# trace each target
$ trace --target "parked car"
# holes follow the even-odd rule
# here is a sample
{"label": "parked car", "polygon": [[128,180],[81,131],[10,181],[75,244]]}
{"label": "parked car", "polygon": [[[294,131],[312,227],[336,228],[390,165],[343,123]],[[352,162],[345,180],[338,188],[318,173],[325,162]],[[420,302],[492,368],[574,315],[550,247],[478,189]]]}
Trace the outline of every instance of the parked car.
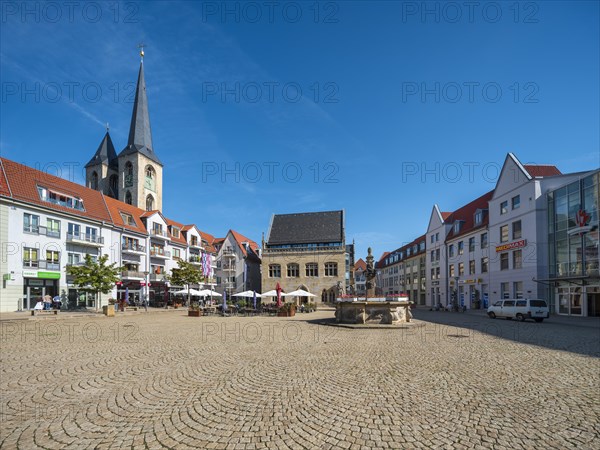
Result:
{"label": "parked car", "polygon": [[503,317],[510,320],[514,318],[520,321],[523,321],[527,319],[532,319],[538,322],[542,322],[544,318],[549,318],[549,309],[546,301],[538,299],[506,299],[497,301],[487,309],[487,313],[490,318]]}

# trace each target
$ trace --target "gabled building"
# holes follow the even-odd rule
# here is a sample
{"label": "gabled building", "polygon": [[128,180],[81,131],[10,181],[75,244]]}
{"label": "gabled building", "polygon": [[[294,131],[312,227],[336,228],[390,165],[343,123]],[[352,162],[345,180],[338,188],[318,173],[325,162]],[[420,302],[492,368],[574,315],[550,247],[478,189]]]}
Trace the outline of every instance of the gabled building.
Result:
{"label": "gabled building", "polygon": [[347,250],[345,240],[344,210],[333,211],[286,214],[276,214],[272,216],[266,239],[263,239],[262,266],[262,287],[265,291],[275,289],[278,282],[285,293],[286,292],[302,289],[316,295],[316,299],[308,298],[296,299],[297,302],[319,301],[324,302],[334,302],[343,290],[346,282],[346,260]]}
{"label": "gabled building", "polygon": [[261,260],[261,254],[259,246],[256,242],[233,230],[229,230],[223,241],[219,240],[219,248],[217,252],[216,263],[216,279],[217,289],[221,292],[226,291],[229,297],[236,293],[251,290],[261,293],[261,278],[260,274]]}
{"label": "gabled building", "polygon": [[354,276],[355,286],[354,290],[355,290],[354,294],[360,297],[364,297],[366,294],[366,274],[365,276],[366,268],[366,262],[361,258],[355,263],[354,268]]}

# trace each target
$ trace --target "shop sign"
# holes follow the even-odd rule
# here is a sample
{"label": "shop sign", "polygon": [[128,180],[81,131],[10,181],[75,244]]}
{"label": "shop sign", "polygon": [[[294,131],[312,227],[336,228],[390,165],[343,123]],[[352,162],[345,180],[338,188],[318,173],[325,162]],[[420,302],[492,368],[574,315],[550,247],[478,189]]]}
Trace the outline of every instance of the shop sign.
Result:
{"label": "shop sign", "polygon": [[37,274],[38,278],[47,279],[60,279],[60,272],[52,272],[38,271]]}
{"label": "shop sign", "polygon": [[23,270],[22,275],[24,276],[22,277],[27,277],[32,278],[30,277],[37,278],[38,274],[39,273],[35,270]]}
{"label": "shop sign", "polygon": [[496,252],[500,252],[513,249],[525,247],[527,242],[524,238],[523,240],[516,241],[511,243],[505,244],[498,246],[494,247]]}

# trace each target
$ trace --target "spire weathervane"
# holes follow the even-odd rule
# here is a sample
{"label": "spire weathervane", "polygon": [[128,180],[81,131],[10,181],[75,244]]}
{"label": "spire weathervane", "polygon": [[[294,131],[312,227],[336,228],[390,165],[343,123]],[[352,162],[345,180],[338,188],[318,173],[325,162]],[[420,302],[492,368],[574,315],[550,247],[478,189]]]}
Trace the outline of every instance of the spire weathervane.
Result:
{"label": "spire weathervane", "polygon": [[138,44],[138,48],[140,49],[140,53],[141,61],[143,64],[144,52],[144,47],[147,46],[143,43],[139,43],[141,44]]}
{"label": "spire weathervane", "polygon": [[109,124],[107,121],[106,126],[106,132],[109,132]]}

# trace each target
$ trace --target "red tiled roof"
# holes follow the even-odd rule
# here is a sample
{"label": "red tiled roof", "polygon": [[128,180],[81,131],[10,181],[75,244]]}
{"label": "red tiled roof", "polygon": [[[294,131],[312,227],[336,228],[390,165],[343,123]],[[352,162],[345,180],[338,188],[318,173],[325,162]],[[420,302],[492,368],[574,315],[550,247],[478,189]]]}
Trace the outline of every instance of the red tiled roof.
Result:
{"label": "red tiled roof", "polygon": [[446,221],[446,219],[453,213],[449,212],[441,212],[442,219],[445,221]]}
{"label": "red tiled roof", "polygon": [[475,226],[474,218],[475,212],[479,209],[484,210],[488,210],[488,201],[492,198],[494,191],[492,190],[458,209],[452,213],[446,221],[450,224],[454,223],[458,220],[462,221],[462,224],[458,233],[454,234],[454,228],[451,229],[446,238],[446,241],[459,237],[472,231],[487,226],[489,219],[489,213],[485,213],[481,224]]}
{"label": "red tiled roof", "polygon": [[232,234],[238,245],[242,251],[244,257],[248,256],[244,245],[241,244],[244,242],[248,242],[250,248],[255,255],[258,256],[257,251],[259,247],[257,243],[254,241],[235,231],[230,229],[230,233]]}
{"label": "red tiled roof", "polygon": [[356,262],[354,266],[354,270],[360,270],[365,271],[366,269],[366,263],[362,258],[357,261]]}
{"label": "red tiled roof", "polygon": [[[0,179],[4,179],[4,183],[0,181],[0,194],[8,193],[13,199],[35,204],[58,211],[95,220],[111,222],[111,216],[101,193],[81,185],[26,166],[4,158],[0,158],[3,175]],[[42,200],[38,192],[38,186],[67,195],[80,198],[83,202],[84,210],[80,210]]]}
{"label": "red tiled roof", "polygon": [[[176,222],[167,218],[165,218],[165,220],[167,224],[171,229],[169,230],[169,234],[172,243],[176,243],[182,245],[187,246],[187,242],[182,233],[184,225],[178,222]],[[180,233],[178,238],[174,237],[171,231],[172,231],[172,227],[176,227],[180,229]]]}
{"label": "red tiled roof", "polygon": [[527,171],[533,178],[561,175],[561,171],[554,165],[524,165],[524,167]]}
{"label": "red tiled roof", "polygon": [[216,253],[216,249],[214,246],[215,239],[212,235],[199,230],[200,235],[202,240],[206,241],[207,243],[206,250],[211,253]]}
{"label": "red tiled roof", "polygon": [[10,197],[12,196],[10,190],[8,183],[8,182],[3,166],[3,161],[4,160],[0,159],[0,195],[3,196]]}
{"label": "red tiled roof", "polygon": [[404,257],[397,262],[403,261],[407,259],[426,252],[426,249],[421,250],[419,246],[417,252],[407,256],[407,249],[426,241],[426,235],[421,235],[412,241],[406,244],[391,252],[385,252],[380,259],[378,263],[378,267],[383,267],[386,265],[384,260],[388,255],[393,254],[400,253],[400,252],[404,253]]}
{"label": "red tiled roof", "polygon": [[[132,205],[130,205],[107,196],[103,196],[104,200],[112,218],[112,222],[117,226],[130,230],[145,234],[149,234],[141,218],[145,211]],[[121,212],[131,215],[133,218],[136,226],[126,224],[121,216]]]}

